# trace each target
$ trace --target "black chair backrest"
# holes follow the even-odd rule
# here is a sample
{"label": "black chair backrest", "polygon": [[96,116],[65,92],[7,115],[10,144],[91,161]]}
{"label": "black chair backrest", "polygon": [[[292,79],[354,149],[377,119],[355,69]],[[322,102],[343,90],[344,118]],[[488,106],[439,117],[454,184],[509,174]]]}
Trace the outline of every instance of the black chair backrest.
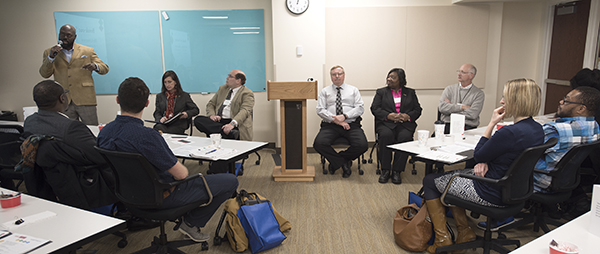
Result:
{"label": "black chair backrest", "polygon": [[20,140],[21,136],[24,131],[23,127],[21,125],[15,124],[0,124],[0,144],[14,141],[19,140]]}
{"label": "black chair backrest", "polygon": [[563,156],[556,166],[554,171],[550,173],[552,180],[550,187],[552,192],[558,192],[571,191],[579,185],[580,179],[579,169],[583,161],[588,157],[592,150],[600,146],[600,140],[596,140],[598,141],[576,145]]}
{"label": "black chair backrest", "polygon": [[21,154],[20,147],[22,143],[22,141],[18,140],[17,141],[13,141],[0,144],[0,168],[14,168],[19,162],[21,158]]}
{"label": "black chair backrest", "polygon": [[116,182],[115,190],[115,194],[120,201],[129,206],[143,209],[154,208],[159,208],[162,204],[164,190],[169,189],[171,186],[162,182],[155,168],[145,157],[140,154],[117,151],[113,151],[95,147],[107,161],[114,173]]}
{"label": "black chair backrest", "polygon": [[533,192],[533,172],[535,165],[547,149],[553,146],[558,142],[558,138],[550,138],[548,141],[541,145],[525,149],[513,162],[507,171],[505,176],[503,178],[502,197],[504,204],[514,204],[523,202],[530,197]]}

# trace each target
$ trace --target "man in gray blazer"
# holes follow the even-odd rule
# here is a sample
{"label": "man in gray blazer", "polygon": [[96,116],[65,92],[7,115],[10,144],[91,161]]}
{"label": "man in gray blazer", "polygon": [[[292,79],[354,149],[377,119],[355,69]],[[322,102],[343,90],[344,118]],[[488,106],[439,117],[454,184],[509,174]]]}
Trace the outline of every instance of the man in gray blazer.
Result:
{"label": "man in gray blazer", "polygon": [[[36,168],[41,167],[44,177],[43,185],[47,184],[51,186],[52,194],[44,193],[51,197],[55,196],[59,198],[61,203],[85,209],[96,208],[113,203],[117,201],[108,185],[113,182],[114,178],[104,159],[94,148],[97,139],[87,126],[81,122],[69,118],[63,113],[70,104],[66,94],[70,92],[64,89],[60,84],[52,80],[45,80],[40,82],[34,87],[33,94],[34,100],[39,110],[24,121],[24,135],[41,135],[52,136],[55,140],[43,141],[38,148],[36,162]],[[99,166],[92,168],[85,168],[88,166]]]}

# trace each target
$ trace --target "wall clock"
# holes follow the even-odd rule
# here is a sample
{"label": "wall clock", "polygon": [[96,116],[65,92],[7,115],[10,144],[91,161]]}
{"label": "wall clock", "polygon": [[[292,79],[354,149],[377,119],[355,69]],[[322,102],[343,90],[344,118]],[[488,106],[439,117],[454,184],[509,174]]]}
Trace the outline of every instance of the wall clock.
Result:
{"label": "wall clock", "polygon": [[294,14],[298,15],[303,13],[308,9],[309,5],[309,0],[286,0],[286,5],[289,11]]}

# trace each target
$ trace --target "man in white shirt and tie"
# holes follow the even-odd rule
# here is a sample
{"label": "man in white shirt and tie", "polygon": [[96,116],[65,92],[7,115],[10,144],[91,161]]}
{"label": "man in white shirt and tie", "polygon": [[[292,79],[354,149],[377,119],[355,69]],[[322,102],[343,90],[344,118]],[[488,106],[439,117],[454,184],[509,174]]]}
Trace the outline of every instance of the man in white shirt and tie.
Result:
{"label": "man in white shirt and tie", "polygon": [[[314,141],[313,148],[322,155],[329,161],[329,173],[334,174],[337,169],[342,168],[343,172],[342,177],[346,178],[351,175],[351,162],[362,154],[368,149],[368,145],[365,134],[361,127],[361,116],[364,111],[364,104],[359,91],[356,87],[344,83],[345,79],[345,73],[342,66],[336,65],[331,68],[330,73],[333,84],[324,88],[319,94],[316,110],[318,115],[322,118],[321,128]],[[346,138],[350,143],[350,147],[344,151],[336,152],[332,146],[333,142],[340,137]]]}

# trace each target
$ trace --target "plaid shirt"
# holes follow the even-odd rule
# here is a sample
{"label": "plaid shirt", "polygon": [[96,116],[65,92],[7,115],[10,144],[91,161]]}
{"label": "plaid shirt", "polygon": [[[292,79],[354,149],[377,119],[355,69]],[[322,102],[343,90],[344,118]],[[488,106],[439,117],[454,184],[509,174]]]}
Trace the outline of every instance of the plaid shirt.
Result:
{"label": "plaid shirt", "polygon": [[[600,131],[598,124],[593,117],[564,117],[556,120],[555,122],[547,123],[543,126],[545,134],[545,141],[553,137],[559,138],[559,142],[554,146],[546,150],[544,159],[540,159],[536,165],[536,169],[547,171],[552,171],[564,155],[573,147],[582,143],[588,143],[598,140]],[[534,192],[547,192],[553,177],[541,173],[534,173]]]}

